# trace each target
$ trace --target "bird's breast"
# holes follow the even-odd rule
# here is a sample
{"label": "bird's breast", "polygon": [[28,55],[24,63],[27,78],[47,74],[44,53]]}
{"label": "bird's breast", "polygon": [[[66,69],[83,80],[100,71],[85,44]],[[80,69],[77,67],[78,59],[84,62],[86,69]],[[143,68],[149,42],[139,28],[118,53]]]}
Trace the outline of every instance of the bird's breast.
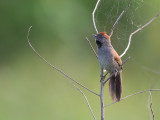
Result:
{"label": "bird's breast", "polygon": [[113,65],[113,55],[108,51],[110,50],[98,50],[98,58],[100,65],[103,69],[105,69],[110,72],[112,71]]}
{"label": "bird's breast", "polygon": [[115,59],[114,53],[114,49],[111,47],[100,47],[102,48],[98,49],[98,55],[97,53],[98,57],[98,58],[101,68],[102,68],[106,70],[110,73],[111,73],[118,69],[119,67],[119,65]]}

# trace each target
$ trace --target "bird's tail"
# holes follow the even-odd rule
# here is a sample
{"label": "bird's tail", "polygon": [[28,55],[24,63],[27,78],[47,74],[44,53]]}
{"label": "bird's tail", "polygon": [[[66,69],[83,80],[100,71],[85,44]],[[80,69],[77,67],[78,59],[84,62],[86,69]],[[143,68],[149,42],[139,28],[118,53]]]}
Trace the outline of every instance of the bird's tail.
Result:
{"label": "bird's tail", "polygon": [[110,96],[111,96],[113,101],[117,101],[115,100],[120,101],[121,96],[122,92],[122,84],[121,71],[119,71],[119,72],[111,77],[109,81],[109,88]]}

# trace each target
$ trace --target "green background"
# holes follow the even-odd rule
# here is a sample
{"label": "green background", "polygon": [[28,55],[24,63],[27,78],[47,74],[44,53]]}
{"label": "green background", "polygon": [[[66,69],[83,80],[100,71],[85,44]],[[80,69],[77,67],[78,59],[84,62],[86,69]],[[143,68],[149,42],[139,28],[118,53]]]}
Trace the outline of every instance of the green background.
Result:
{"label": "green background", "polygon": [[[71,85],[71,81],[55,70],[54,70],[43,61],[32,51],[27,42],[27,32],[29,27],[33,26],[29,36],[31,42],[38,52],[52,64],[59,68],[76,80],[99,94],[100,86],[99,78],[100,68],[98,62],[85,39],[87,35],[96,50],[95,40],[92,36],[95,32],[93,26],[91,14],[96,3],[96,0],[33,0],[13,0],[15,1],[8,0],[0,1],[0,2],[0,88],[0,120],[92,120],[92,117],[85,100],[79,91]],[[123,71],[123,93],[122,97],[143,90],[154,88],[160,88],[160,39],[159,35],[160,31],[160,16],[151,24],[133,37],[130,48],[127,53],[121,60],[125,60],[129,55],[131,58],[125,65]],[[116,27],[112,38],[111,39],[113,45],[119,54],[121,54],[127,45],[129,34],[158,14],[160,11],[160,0],[133,1],[131,6],[127,12]],[[105,108],[105,119],[112,120],[149,120],[148,105],[148,93],[144,93],[129,98],[114,105]],[[128,0],[102,0],[95,15],[97,27],[99,31],[105,31],[109,32],[116,19],[124,8],[127,6]],[[100,101],[98,97],[81,88],[86,95],[97,119],[100,119]],[[155,119],[159,120],[160,104],[159,106],[160,96],[160,92],[152,92],[153,98],[153,107],[155,115]],[[104,94],[105,104],[108,104],[112,102],[108,92],[108,86],[106,84]]]}

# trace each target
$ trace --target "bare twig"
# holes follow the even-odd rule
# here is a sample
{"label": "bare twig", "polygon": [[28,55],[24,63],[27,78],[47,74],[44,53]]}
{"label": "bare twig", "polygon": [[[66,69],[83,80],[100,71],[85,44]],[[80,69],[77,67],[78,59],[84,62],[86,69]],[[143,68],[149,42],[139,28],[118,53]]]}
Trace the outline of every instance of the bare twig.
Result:
{"label": "bare twig", "polygon": [[111,37],[113,33],[113,31],[115,27],[118,23],[120,19],[123,15],[129,8],[132,0],[130,0],[126,8],[124,9],[126,10],[123,10],[119,17],[118,17],[111,30],[111,32],[109,36]]}
{"label": "bare twig", "polygon": [[[112,73],[103,83],[105,85],[106,82],[117,72],[121,70],[123,66],[130,58],[131,57],[128,57],[117,70],[117,71]],[[107,74],[108,74],[108,73],[107,72]],[[105,76],[106,76],[106,75],[105,74]]]}
{"label": "bare twig", "polygon": [[158,17],[160,16],[160,14],[158,14],[158,15],[154,17],[149,21],[141,27],[139,28],[135,31],[131,33],[129,37],[129,41],[127,46],[125,50],[124,51],[120,56],[121,57],[125,55],[129,48],[131,43],[131,39],[133,35],[140,31],[151,23]]}
{"label": "bare twig", "polygon": [[82,92],[80,88],[79,88],[73,84],[72,84],[77,90],[81,92],[81,93],[84,97],[86,101],[92,115],[94,119],[95,120],[96,120],[96,119],[90,105],[87,98],[83,92]]}
{"label": "bare twig", "polygon": [[149,110],[151,110],[152,118],[152,120],[156,120],[153,118],[155,118],[154,113],[152,106],[152,94],[150,90],[149,93],[148,106]]}
{"label": "bare twig", "polygon": [[98,58],[97,54],[92,45],[88,38],[86,36],[86,39],[88,42],[92,50],[97,58]]}
{"label": "bare twig", "polygon": [[[135,93],[127,96],[121,99],[120,101],[124,100],[129,97],[135,96],[135,95],[139,94],[150,91],[160,91],[160,89],[148,89],[150,90],[146,90]],[[114,102],[104,106],[105,107],[112,105],[118,102],[116,101]]]}
{"label": "bare twig", "polygon": [[97,0],[97,2],[93,11],[92,14],[93,25],[97,34],[98,34],[98,32],[95,21],[95,16],[94,18],[95,14],[95,13],[97,9],[98,5],[100,1],[101,0]]}
{"label": "bare twig", "polygon": [[93,91],[89,89],[75,80],[69,76],[61,70],[54,66],[42,57],[35,49],[32,45],[29,40],[29,34],[32,27],[31,25],[30,28],[29,27],[27,37],[28,43],[33,51],[45,62],[50,66],[55,69],[62,74],[68,78],[82,87],[94,94],[98,96],[100,96],[100,95]]}

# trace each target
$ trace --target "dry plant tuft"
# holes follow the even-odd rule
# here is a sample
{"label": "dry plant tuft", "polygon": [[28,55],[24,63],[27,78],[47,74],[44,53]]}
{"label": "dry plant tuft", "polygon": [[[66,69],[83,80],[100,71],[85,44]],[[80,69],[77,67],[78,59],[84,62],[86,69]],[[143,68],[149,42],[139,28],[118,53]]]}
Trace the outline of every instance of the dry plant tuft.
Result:
{"label": "dry plant tuft", "polygon": [[[73,82],[72,85],[82,94],[86,101],[92,115],[94,120],[96,120],[96,117],[95,117],[88,100],[87,99],[87,98],[80,88],[73,84],[74,83],[80,86],[88,91],[93,94],[99,97],[100,98],[101,112],[101,120],[104,120],[104,108],[106,108],[106,107],[114,104],[118,102],[116,101],[110,104],[106,105],[104,105],[103,90],[104,87],[106,82],[116,73],[112,73],[107,79],[106,77],[108,73],[105,74],[105,76],[102,70],[101,69],[100,76],[100,83],[101,85],[100,90],[100,94],[97,93],[85,86],[80,83],[74,79],[72,78],[60,69],[50,63],[39,54],[35,49],[30,42],[29,38],[29,34],[31,30],[32,26],[30,26],[28,30],[27,39],[29,45],[34,52],[45,62],[54,69],[61,73],[63,75],[68,78]],[[152,116],[152,120],[154,120],[155,117],[152,106],[153,102],[152,101],[152,93],[150,92],[156,91],[160,91],[160,89],[148,89],[150,90],[146,90],[135,93],[127,96],[121,99],[120,101],[124,100],[132,96],[146,92],[149,92],[148,107],[150,109]],[[119,56],[122,57],[125,55],[129,48],[131,43],[132,36],[136,34],[136,33],[140,31],[144,28],[146,27],[151,23],[158,17],[160,16],[160,14],[158,14],[158,15],[154,17],[149,21],[141,27],[140,27],[136,30],[130,34],[128,44],[126,48],[122,54]],[[111,37],[112,37],[114,29],[124,14],[124,12],[125,14],[131,5],[132,1],[133,0],[130,0],[127,6],[121,13],[114,24],[111,29],[110,36]],[[99,33],[96,27],[95,18],[94,16],[100,2],[100,0],[97,0],[97,2],[94,9],[92,13],[93,25],[95,30],[97,34]],[[90,46],[96,57],[97,57],[97,54],[94,49],[91,43],[87,37],[86,38]],[[120,67],[117,72],[119,71],[124,64],[128,61],[130,57],[128,57],[123,63]]]}

